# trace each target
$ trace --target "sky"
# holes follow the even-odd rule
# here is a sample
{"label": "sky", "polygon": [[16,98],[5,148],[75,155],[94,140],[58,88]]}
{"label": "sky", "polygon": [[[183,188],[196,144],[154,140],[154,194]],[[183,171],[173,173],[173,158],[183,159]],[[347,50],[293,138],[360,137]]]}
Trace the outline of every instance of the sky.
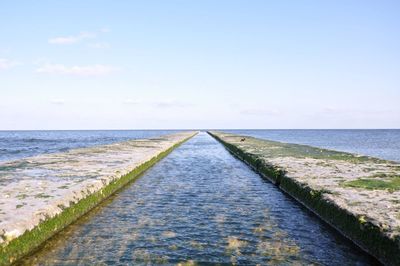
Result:
{"label": "sky", "polygon": [[79,0],[59,1],[10,1],[0,1],[0,130],[59,129],[118,129],[271,128],[400,128],[400,1],[371,1],[365,0],[309,1],[203,0],[199,1],[173,0],[125,1]]}

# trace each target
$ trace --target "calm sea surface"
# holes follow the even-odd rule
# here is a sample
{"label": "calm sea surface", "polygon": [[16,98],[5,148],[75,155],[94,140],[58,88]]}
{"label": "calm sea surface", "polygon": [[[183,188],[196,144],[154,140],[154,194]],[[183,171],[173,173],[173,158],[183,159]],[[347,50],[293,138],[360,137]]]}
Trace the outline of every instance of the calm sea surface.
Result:
{"label": "calm sea surface", "polygon": [[115,142],[124,141],[131,139],[135,139],[155,137],[166,134],[177,132],[176,130],[116,130],[70,131],[0,131],[0,161],[12,160],[36,155],[46,153],[69,151],[69,149],[76,148],[107,144]]}
{"label": "calm sea surface", "polygon": [[[177,132],[177,130],[94,130],[92,131],[0,131],[0,161],[10,160],[32,156],[45,153],[66,151],[73,148],[85,147],[105,144],[132,139],[155,137],[165,134]],[[400,161],[400,130],[395,129],[391,130],[223,130],[223,131],[246,135],[278,141],[303,144],[372,156],[390,160]]]}
{"label": "calm sea surface", "polygon": [[291,143],[304,144],[318,147],[343,151],[376,157],[389,160],[400,161],[400,129],[378,129],[374,130],[222,130],[224,131],[243,135],[247,135],[259,138]]}
{"label": "calm sea surface", "polygon": [[24,265],[149,265],[160,264],[175,265],[180,262],[191,261],[200,265],[231,264],[250,265],[368,265],[375,263],[368,256],[335,232],[308,211],[271,184],[263,179],[242,162],[236,159],[224,149],[222,145],[205,133],[201,133],[178,148],[146,172],[136,181],[46,243],[41,250],[24,261]]}

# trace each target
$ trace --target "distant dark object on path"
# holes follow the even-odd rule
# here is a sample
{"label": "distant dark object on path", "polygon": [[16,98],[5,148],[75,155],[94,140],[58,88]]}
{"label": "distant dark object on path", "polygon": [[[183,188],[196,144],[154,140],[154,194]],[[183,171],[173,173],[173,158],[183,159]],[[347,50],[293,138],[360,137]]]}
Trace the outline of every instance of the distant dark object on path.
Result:
{"label": "distant dark object on path", "polygon": [[241,138],[240,141],[243,142],[247,139],[245,138]]}

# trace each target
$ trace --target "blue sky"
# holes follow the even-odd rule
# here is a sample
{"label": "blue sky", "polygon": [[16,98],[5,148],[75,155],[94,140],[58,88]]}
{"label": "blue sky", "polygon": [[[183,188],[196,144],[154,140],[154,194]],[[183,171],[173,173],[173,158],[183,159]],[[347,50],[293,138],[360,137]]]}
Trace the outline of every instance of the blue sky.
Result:
{"label": "blue sky", "polygon": [[400,1],[151,1],[98,1],[1,1],[0,10],[0,129],[120,129],[173,128],[400,128]]}

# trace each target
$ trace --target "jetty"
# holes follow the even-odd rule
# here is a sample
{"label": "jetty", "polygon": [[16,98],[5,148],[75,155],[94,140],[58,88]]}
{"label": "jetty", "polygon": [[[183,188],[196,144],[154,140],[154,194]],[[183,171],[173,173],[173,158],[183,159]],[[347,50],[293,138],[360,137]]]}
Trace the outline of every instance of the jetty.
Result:
{"label": "jetty", "polygon": [[400,265],[400,163],[364,156],[303,145],[284,143],[215,131],[207,132],[223,144],[231,153],[248,164],[255,170],[282,190],[302,204],[346,237],[384,264],[389,265]]}
{"label": "jetty", "polygon": [[196,132],[181,132],[154,138],[128,141],[93,147],[74,149],[67,152],[46,154],[13,161],[0,163],[0,265],[9,265],[38,248],[42,243],[86,213],[112,194],[136,178],[143,172],[165,156],[176,147],[198,133]]}

